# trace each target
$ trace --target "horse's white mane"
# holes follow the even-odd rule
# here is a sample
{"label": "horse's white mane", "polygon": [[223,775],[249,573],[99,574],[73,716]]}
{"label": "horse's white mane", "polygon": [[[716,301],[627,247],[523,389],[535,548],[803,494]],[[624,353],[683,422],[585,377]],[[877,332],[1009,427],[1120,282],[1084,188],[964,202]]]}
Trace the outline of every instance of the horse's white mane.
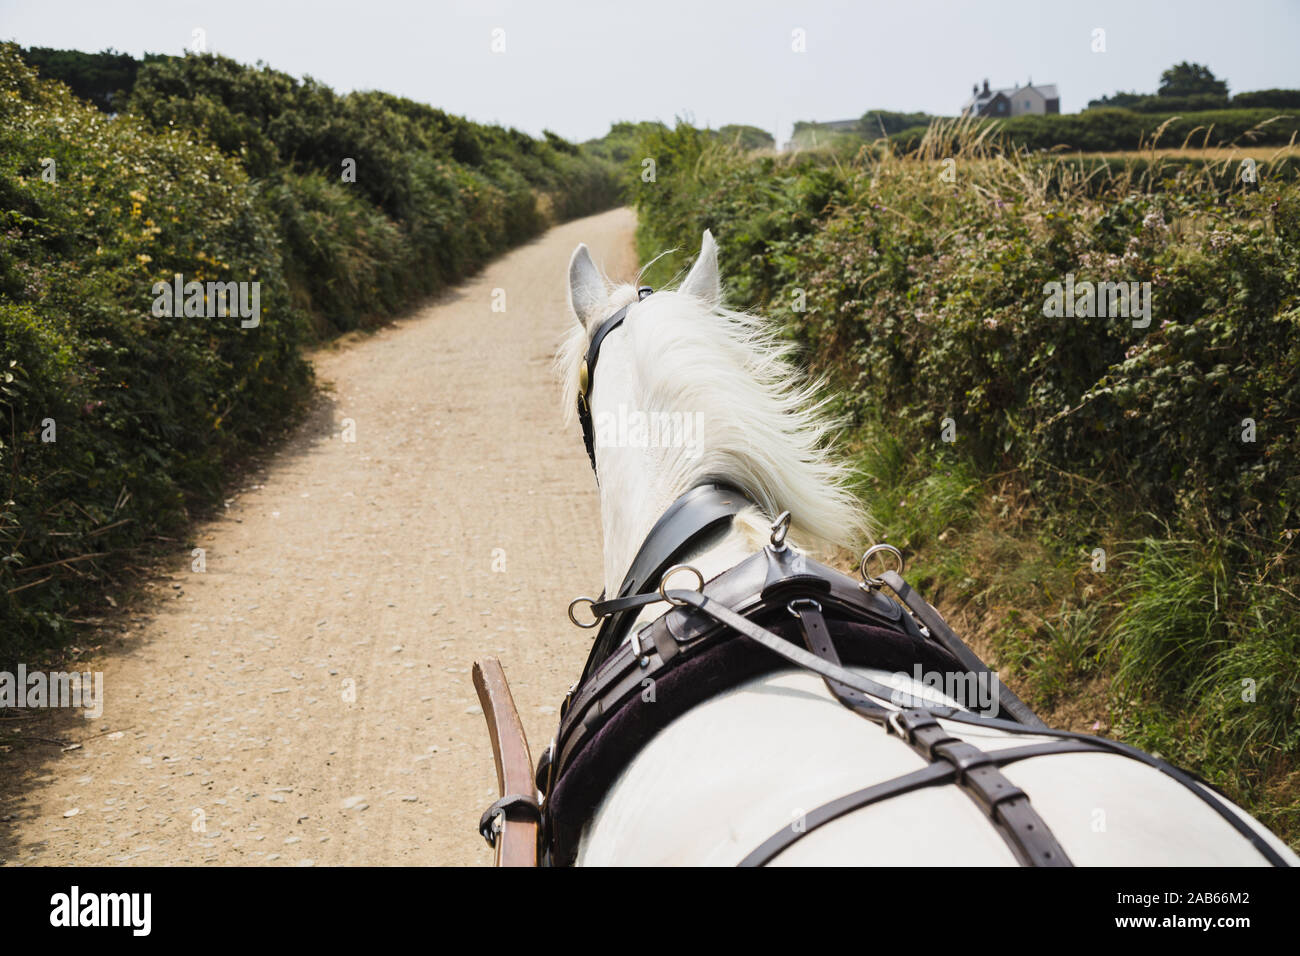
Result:
{"label": "horse's white mane", "polygon": [[[703,439],[696,454],[673,453],[659,463],[679,494],[706,477],[726,478],[748,492],[770,517],[788,509],[792,514],[791,539],[821,549],[859,546],[869,534],[868,518],[848,486],[850,470],[830,455],[827,443],[837,424],[827,415],[822,383],[807,383],[792,361],[793,345],[779,337],[765,318],[724,308],[707,283],[692,282],[693,274],[675,291],[661,291],[634,306],[620,331],[629,337],[641,408],[666,412],[703,411]],[[592,332],[603,318],[638,298],[634,284],[610,288],[606,301],[570,329],[556,359],[562,377],[564,406],[570,422],[574,418],[580,366]],[[716,270],[716,248],[707,232],[701,260],[711,252]],[[711,288],[719,289],[715,272]]]}

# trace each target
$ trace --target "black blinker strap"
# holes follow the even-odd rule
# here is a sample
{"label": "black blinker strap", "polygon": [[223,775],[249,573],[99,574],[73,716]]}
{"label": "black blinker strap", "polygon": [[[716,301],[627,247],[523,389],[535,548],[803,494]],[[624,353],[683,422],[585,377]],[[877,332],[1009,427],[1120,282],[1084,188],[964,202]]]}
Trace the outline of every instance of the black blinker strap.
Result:
{"label": "black blinker strap", "polygon": [[594,374],[602,342],[606,336],[622,324],[631,306],[630,302],[604,320],[597,329],[590,342],[584,360],[586,382],[585,393],[578,396],[578,416],[582,429],[584,442],[594,473],[596,470],[594,424],[590,409],[590,395],[595,383]]}
{"label": "black blinker strap", "polygon": [[[621,325],[633,303],[629,303],[602,321],[593,335],[585,356],[583,366],[586,381],[577,401],[577,411],[583,434],[584,443],[594,472],[596,472],[594,423],[590,412],[590,399],[595,379],[594,375],[599,356],[601,345],[605,337]],[[637,290],[638,302],[653,294],[653,289],[648,286],[640,286]]]}

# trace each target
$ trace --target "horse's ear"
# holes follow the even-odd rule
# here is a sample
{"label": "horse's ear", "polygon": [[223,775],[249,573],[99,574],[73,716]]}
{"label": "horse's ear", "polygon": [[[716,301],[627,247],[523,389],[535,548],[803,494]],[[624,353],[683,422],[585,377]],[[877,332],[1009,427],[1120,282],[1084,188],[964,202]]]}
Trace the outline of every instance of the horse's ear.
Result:
{"label": "horse's ear", "polygon": [[704,230],[700,254],[678,291],[698,297],[712,307],[718,306],[721,301],[721,288],[717,246],[709,230]]}
{"label": "horse's ear", "polygon": [[569,300],[571,308],[579,321],[587,328],[600,319],[601,311],[609,298],[609,290],[603,277],[591,258],[588,248],[585,244],[580,243],[574,251],[569,264]]}

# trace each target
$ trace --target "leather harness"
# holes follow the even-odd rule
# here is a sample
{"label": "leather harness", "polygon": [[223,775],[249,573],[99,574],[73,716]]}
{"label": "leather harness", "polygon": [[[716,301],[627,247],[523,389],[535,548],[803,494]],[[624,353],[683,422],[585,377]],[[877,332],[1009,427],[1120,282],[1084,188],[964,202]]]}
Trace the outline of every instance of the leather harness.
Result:
{"label": "leather harness", "polygon": [[[1024,793],[1000,771],[1008,763],[1045,755],[1083,752],[1119,754],[1144,763],[1181,782],[1247,839],[1272,866],[1288,866],[1287,862],[1211,789],[1183,771],[1134,747],[1101,737],[1050,729],[1005,686],[998,688],[997,704],[1011,720],[908,698],[845,665],[901,669],[917,662],[935,670],[989,676],[988,668],[895,570],[869,577],[866,560],[879,546],[863,557],[861,583],[786,546],[778,518],[770,545],[693,590],[669,588],[669,578],[686,568],[674,563],[726,531],[734,514],[755,504],[743,491],[720,480],[708,480],[688,490],[669,507],[642,544],[615,599],[578,598],[569,609],[586,602],[600,628],[582,675],[562,703],[558,732],[535,767],[540,806],[531,794],[508,794],[488,807],[479,826],[491,843],[493,817],[517,815],[540,822],[543,862],[564,866],[574,861],[581,829],[619,773],[658,730],[695,705],[753,677],[793,666],[817,673],[840,704],[901,740],[929,762],[923,769],[870,786],[827,803],[774,833],[740,862],[742,866],[764,865],[807,833],[857,809],[925,787],[954,783],[980,808],[1022,866],[1071,866],[1068,856]],[[587,351],[578,403],[588,452],[595,467],[589,398],[600,341],[626,318],[628,305],[600,324]],[[1053,739],[989,753],[953,735],[945,724],[974,726]],[[665,599],[674,607],[627,638],[638,609]],[[658,702],[647,705],[642,693],[648,679],[659,689]],[[887,585],[899,602],[883,596]]]}

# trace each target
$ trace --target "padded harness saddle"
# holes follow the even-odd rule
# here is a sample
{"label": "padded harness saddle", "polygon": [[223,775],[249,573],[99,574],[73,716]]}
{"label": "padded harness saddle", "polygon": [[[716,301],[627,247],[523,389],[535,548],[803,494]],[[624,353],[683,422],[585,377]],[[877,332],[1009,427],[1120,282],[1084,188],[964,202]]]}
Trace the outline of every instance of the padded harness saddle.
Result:
{"label": "padded harness saddle", "polygon": [[[980,808],[1022,866],[1071,866],[1070,859],[1024,793],[1000,771],[1006,764],[1043,755],[1082,752],[1118,754],[1150,765],[1186,786],[1239,832],[1273,866],[1289,864],[1206,784],[1162,760],[1119,741],[1049,728],[1004,685],[994,702],[1010,719],[912,699],[845,666],[906,670],[919,664],[928,671],[990,677],[989,669],[895,570],[871,577],[866,566],[872,554],[897,550],[880,544],[863,555],[861,582],[804,556],[783,542],[790,515],[778,517],[769,545],[706,583],[695,569],[675,563],[725,534],[738,511],[756,505],[741,489],[711,478],[690,489],[670,506],[648,534],[615,598],[579,598],[569,606],[570,621],[582,627],[600,627],[582,675],[562,703],[558,732],[537,763],[535,784],[540,795],[508,794],[487,808],[479,828],[492,843],[492,820],[498,816],[540,821],[542,861],[556,866],[573,863],[582,828],[618,775],[658,731],[694,706],[759,675],[795,667],[815,672],[842,705],[900,739],[929,762],[926,767],[833,800],[777,831],[742,860],[740,866],[762,866],[809,832],[860,808],[925,787],[954,783]],[[599,345],[625,318],[629,305],[605,320],[594,334],[582,369],[579,413],[589,454],[595,469],[589,398]],[[941,721],[1053,739],[988,753],[950,733]],[[639,609],[664,600],[674,607],[628,636]],[[669,579],[686,570],[699,578],[697,590],[669,588]],[[588,603],[594,620],[580,623],[574,608]],[[657,690],[650,701],[642,696],[648,679]],[[883,596],[887,585],[899,601]]]}

